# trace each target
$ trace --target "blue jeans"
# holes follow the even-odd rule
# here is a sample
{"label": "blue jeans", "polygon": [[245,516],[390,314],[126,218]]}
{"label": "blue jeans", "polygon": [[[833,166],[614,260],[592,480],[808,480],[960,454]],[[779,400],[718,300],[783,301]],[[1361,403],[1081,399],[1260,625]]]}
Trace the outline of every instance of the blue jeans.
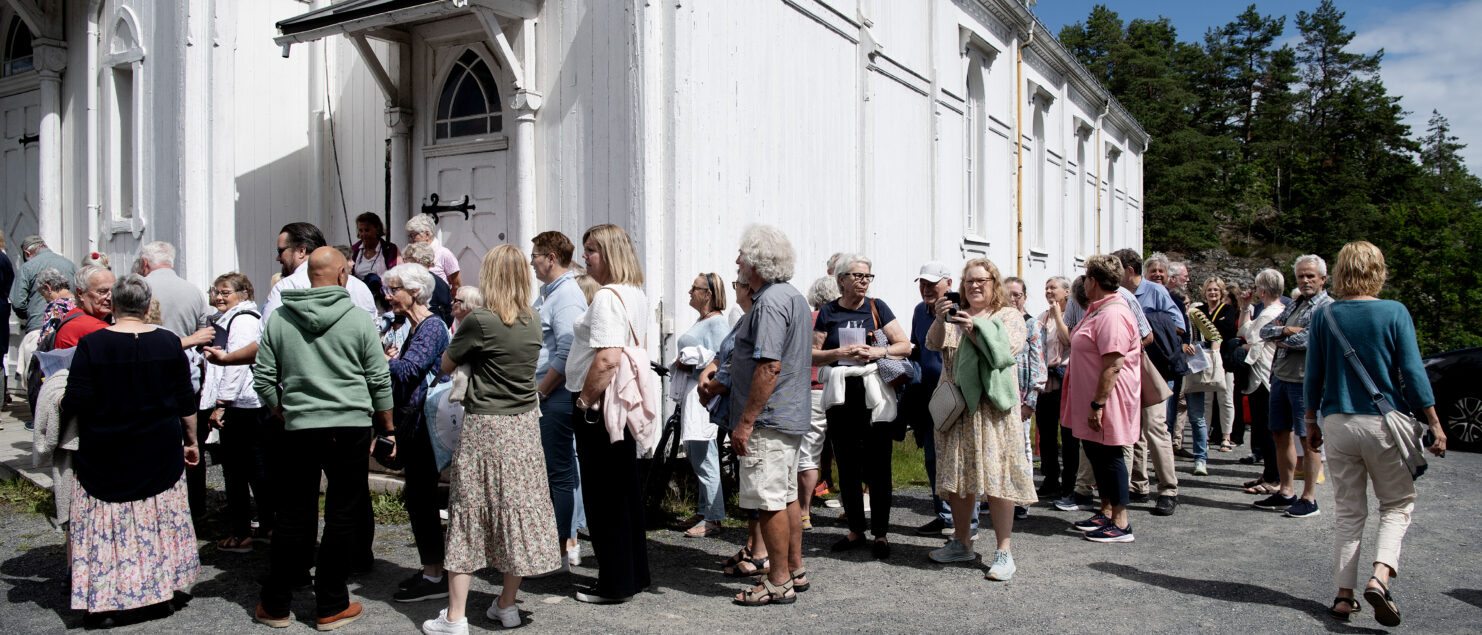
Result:
{"label": "blue jeans", "polygon": [[1192,392],[1185,395],[1187,406],[1187,414],[1193,440],[1193,445],[1191,451],[1195,456],[1196,460],[1207,460],[1208,430],[1205,404],[1210,393],[1202,392]]}
{"label": "blue jeans", "polygon": [[[1270,397],[1268,427],[1272,432],[1285,431],[1293,432],[1297,437],[1306,437],[1303,399],[1303,384],[1283,381],[1272,375],[1270,383]],[[1268,456],[1265,460],[1272,460]]]}
{"label": "blue jeans", "polygon": [[[576,486],[573,492],[573,507],[572,522],[569,533],[561,537],[573,539],[578,538],[578,532],[587,527],[587,520],[583,500],[581,483],[578,473],[576,482]],[[572,446],[574,464],[579,464],[579,457],[576,452],[574,440]]]}
{"label": "blue jeans", "polygon": [[[942,521],[949,528],[955,527],[950,505],[936,494],[936,455],[934,433],[929,432],[924,437],[924,444],[925,466],[931,489],[933,505],[938,519]],[[975,500],[971,527],[978,527],[981,502]]]}
{"label": "blue jeans", "polygon": [[578,485],[572,417],[573,413],[573,395],[563,387],[557,387],[541,405],[540,430],[549,488],[557,523],[558,535],[564,538],[574,536],[572,527],[575,502],[574,491]]}
{"label": "blue jeans", "polygon": [[685,446],[687,455],[694,470],[699,484],[697,513],[703,515],[705,520],[719,523],[726,518],[719,463],[717,443],[713,439],[705,441],[686,441]]}

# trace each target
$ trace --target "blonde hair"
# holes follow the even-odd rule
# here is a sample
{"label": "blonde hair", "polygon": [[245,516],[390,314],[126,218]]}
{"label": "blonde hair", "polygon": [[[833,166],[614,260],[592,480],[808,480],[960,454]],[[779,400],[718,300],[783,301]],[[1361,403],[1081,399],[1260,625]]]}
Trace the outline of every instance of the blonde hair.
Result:
{"label": "blonde hair", "polygon": [[[1206,292],[1210,284],[1213,283],[1218,287],[1219,293],[1220,303],[1225,303],[1228,290],[1226,283],[1220,278],[1216,276],[1211,276],[1206,279],[1200,288],[1201,296]],[[1215,307],[1209,307],[1212,309]]]}
{"label": "blonde hair", "polygon": [[595,294],[601,287],[601,284],[597,282],[595,278],[588,274],[583,273],[574,278],[585,297],[589,306]]}
{"label": "blonde hair", "polygon": [[1355,241],[1347,244],[1341,249],[1334,264],[1333,275],[1334,280],[1333,289],[1336,294],[1345,297],[1368,295],[1377,297],[1387,279],[1387,269],[1383,254],[1377,246],[1367,241]]}
{"label": "blonde hair", "polygon": [[619,226],[612,224],[604,224],[590,227],[584,234],[582,240],[583,246],[589,238],[595,241],[609,277],[608,283],[640,286],[644,285],[644,273],[629,235]]}
{"label": "blonde hair", "polygon": [[986,258],[975,258],[966,262],[964,266],[958,289],[963,298],[967,298],[967,272],[974,267],[981,267],[987,272],[994,290],[990,297],[989,311],[996,311],[1010,305],[1009,295],[1002,275],[994,263]]}
{"label": "blonde hair", "polygon": [[529,279],[529,271],[523,252],[513,245],[501,244],[488,251],[482,261],[480,276],[480,290],[484,297],[484,306],[496,314],[506,326],[512,325],[518,318],[522,324],[528,322],[531,316],[531,285]]}

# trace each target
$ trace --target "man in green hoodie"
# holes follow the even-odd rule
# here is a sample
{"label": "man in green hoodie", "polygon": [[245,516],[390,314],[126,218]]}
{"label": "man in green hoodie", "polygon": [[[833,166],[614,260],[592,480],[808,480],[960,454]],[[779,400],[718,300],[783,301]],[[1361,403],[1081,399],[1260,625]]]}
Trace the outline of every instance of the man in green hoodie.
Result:
{"label": "man in green hoodie", "polygon": [[[356,530],[356,510],[368,503],[367,470],[372,438],[372,419],[383,434],[390,435],[392,399],[389,370],[376,328],[368,315],[353,304],[346,288],[346,258],[332,247],[320,247],[311,254],[307,265],[311,288],[282,291],[283,307],[268,317],[257,351],[253,383],[264,404],[286,420],[285,432],[277,448],[274,475],[280,506],[267,582],[263,586],[254,621],[278,628],[289,626],[293,584],[306,577],[311,564],[316,565],[317,628],[328,631],[358,619],[363,607],[350,601],[346,581]],[[314,531],[317,527],[317,498],[321,471],[327,481],[324,504],[325,525],[316,564],[303,557],[313,552]]]}

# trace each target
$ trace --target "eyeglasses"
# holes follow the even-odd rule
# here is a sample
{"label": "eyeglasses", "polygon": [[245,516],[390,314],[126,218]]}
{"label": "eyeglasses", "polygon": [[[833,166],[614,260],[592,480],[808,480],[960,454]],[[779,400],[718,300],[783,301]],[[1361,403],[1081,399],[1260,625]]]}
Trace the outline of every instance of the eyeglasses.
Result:
{"label": "eyeglasses", "polygon": [[993,281],[992,278],[971,278],[964,281],[965,286],[983,286]]}
{"label": "eyeglasses", "polygon": [[735,290],[742,290],[748,288],[740,281],[736,281],[731,284]]}
{"label": "eyeglasses", "polygon": [[458,299],[453,299],[450,304],[453,305],[462,305],[466,303],[462,300]]}
{"label": "eyeglasses", "polygon": [[211,293],[216,297],[227,297],[237,292],[236,290],[230,289],[213,289]]}
{"label": "eyeglasses", "polygon": [[1010,292],[1009,294],[1011,298],[1015,299],[1022,298],[1026,297],[1026,294],[1022,292]]}
{"label": "eyeglasses", "polygon": [[856,282],[870,282],[875,278],[875,274],[869,273],[850,272],[847,275],[851,276]]}
{"label": "eyeglasses", "polygon": [[404,286],[395,286],[383,285],[382,289],[384,294],[388,295],[392,295],[396,292],[404,290]]}
{"label": "eyeglasses", "polygon": [[279,257],[283,254],[283,252],[291,248],[290,246],[286,246],[282,247],[277,247],[276,250]]}

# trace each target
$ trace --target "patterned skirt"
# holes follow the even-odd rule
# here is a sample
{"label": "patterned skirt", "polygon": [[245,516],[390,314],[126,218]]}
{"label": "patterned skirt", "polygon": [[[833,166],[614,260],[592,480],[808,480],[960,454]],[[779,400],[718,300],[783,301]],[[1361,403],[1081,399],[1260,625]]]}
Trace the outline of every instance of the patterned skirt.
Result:
{"label": "patterned skirt", "polygon": [[473,573],[488,566],[519,577],[549,572],[560,566],[559,540],[542,449],[538,408],[519,415],[465,415],[451,470],[445,568],[458,573]]}
{"label": "patterned skirt", "polygon": [[971,416],[966,416],[945,432],[935,431],[937,490],[939,496],[974,494],[977,498],[992,497],[1012,500],[1019,505],[1030,505],[1038,500],[1033,483],[1032,464],[1026,455],[1024,429],[1016,406],[1009,411],[995,411],[985,400]]}
{"label": "patterned skirt", "polygon": [[171,600],[174,592],[193,585],[199,570],[197,544],[188,501],[186,482],[183,476],[173,487],[153,497],[137,501],[112,503],[92,498],[82,486],[74,481],[70,525],[71,566],[71,608],[96,612],[136,608]]}

